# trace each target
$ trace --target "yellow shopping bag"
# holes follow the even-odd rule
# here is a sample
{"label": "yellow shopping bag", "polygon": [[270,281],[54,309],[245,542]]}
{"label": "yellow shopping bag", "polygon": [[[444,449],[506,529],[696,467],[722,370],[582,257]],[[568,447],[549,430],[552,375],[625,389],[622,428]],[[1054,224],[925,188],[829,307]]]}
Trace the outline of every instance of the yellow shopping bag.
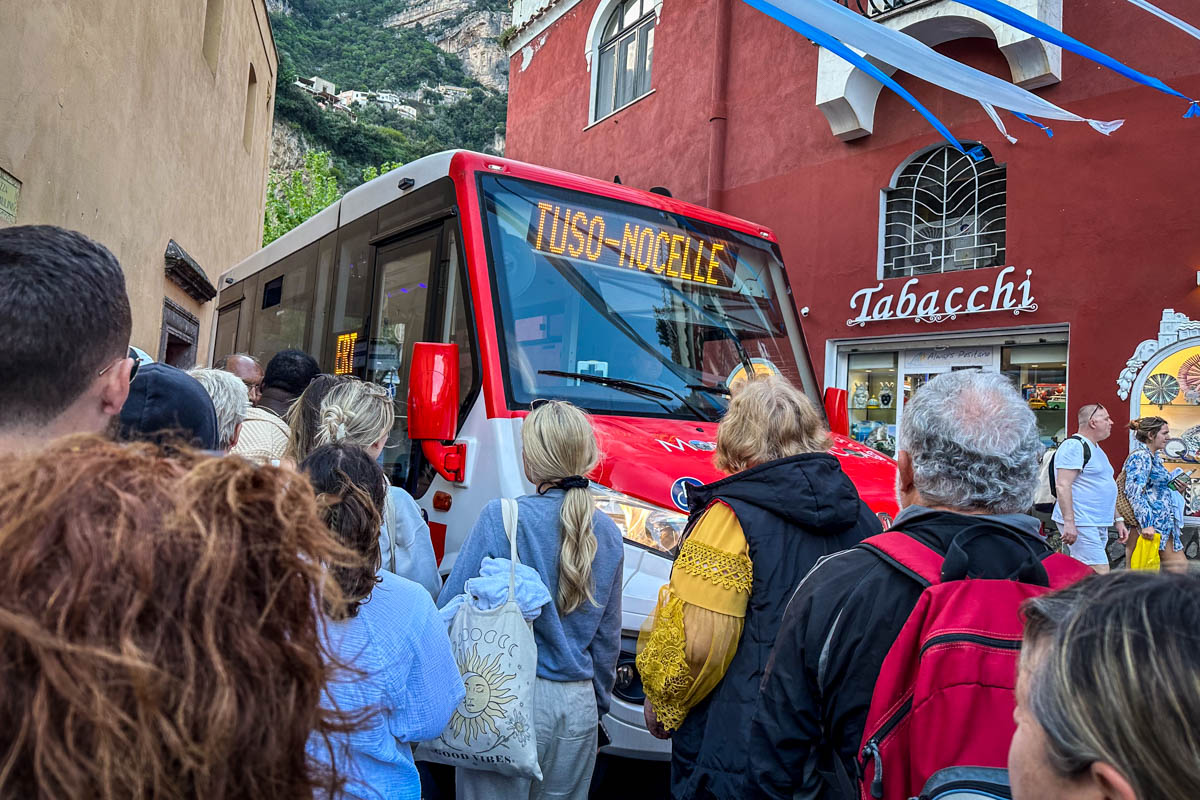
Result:
{"label": "yellow shopping bag", "polygon": [[1152,540],[1131,532],[1131,535],[1137,535],[1137,541],[1131,556],[1129,567],[1135,570],[1160,570],[1160,551],[1161,533],[1155,533]]}

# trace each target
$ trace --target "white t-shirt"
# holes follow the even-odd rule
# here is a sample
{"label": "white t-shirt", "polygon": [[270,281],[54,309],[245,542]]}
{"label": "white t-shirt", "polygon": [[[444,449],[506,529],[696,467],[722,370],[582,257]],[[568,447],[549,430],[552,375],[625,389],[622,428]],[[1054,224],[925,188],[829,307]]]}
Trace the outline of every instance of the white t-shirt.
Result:
{"label": "white t-shirt", "polygon": [[[1054,453],[1056,474],[1058,469],[1082,470],[1072,485],[1072,502],[1074,513],[1074,521],[1077,526],[1092,526],[1107,527],[1114,521],[1117,490],[1113,468],[1100,445],[1089,442],[1090,458],[1085,467],[1083,463],[1084,443],[1076,438],[1067,438]],[[1056,503],[1051,517],[1056,523],[1063,524],[1063,519],[1060,503]]]}

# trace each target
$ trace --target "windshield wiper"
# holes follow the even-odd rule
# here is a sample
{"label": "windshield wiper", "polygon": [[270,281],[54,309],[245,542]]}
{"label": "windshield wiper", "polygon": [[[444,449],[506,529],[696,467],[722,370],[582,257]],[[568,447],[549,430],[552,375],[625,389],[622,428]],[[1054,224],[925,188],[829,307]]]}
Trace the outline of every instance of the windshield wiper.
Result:
{"label": "windshield wiper", "polygon": [[713,417],[703,413],[683,396],[669,388],[639,382],[626,379],[615,378],[587,373],[572,372],[556,370],[539,370],[537,374],[574,379],[611,387],[632,394],[645,396],[656,400],[669,412],[673,411],[662,400],[676,399],[691,411],[697,418],[707,421],[718,421]]}
{"label": "windshield wiper", "polygon": [[728,387],[723,385],[713,386],[709,386],[702,384],[685,384],[687,389],[725,396],[731,396],[731,392]]}

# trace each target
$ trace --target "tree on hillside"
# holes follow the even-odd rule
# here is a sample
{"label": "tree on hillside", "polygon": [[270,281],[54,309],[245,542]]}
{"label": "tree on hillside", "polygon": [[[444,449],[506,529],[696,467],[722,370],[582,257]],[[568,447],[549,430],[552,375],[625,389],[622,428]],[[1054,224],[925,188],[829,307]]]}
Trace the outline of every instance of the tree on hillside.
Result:
{"label": "tree on hillside", "polygon": [[263,246],[270,243],[339,199],[341,195],[332,167],[330,153],[323,151],[311,151],[305,154],[303,167],[285,176],[273,171],[269,176],[264,225]]}

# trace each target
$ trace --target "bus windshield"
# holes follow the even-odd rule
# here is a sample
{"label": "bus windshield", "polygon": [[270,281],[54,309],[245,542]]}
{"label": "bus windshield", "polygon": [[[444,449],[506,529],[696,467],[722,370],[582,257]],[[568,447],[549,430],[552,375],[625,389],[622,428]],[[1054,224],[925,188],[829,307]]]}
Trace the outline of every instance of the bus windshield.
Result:
{"label": "bus windshield", "polygon": [[783,268],[775,246],[756,237],[668,212],[549,185],[503,176],[480,176],[483,208],[509,400],[521,408],[540,398],[566,399],[595,413],[677,417],[710,421],[718,419],[729,403],[728,386],[750,372],[779,374],[800,386],[800,375],[782,311]]}

